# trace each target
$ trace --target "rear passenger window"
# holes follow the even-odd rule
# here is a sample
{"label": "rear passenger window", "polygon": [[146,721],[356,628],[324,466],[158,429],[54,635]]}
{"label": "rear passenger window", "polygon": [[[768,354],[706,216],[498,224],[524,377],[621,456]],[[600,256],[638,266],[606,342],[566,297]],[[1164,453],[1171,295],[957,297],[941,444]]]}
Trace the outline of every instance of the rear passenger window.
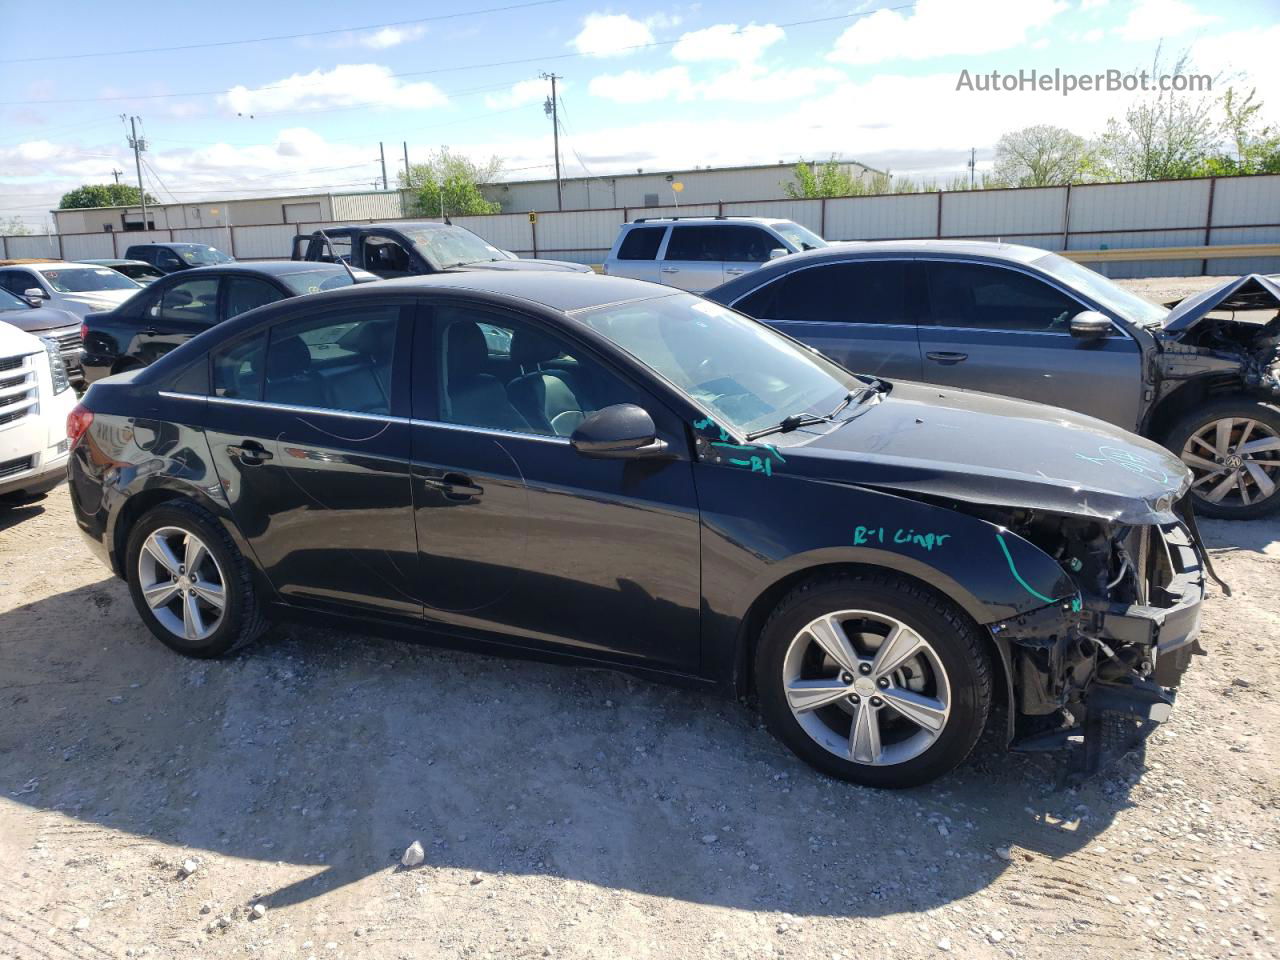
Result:
{"label": "rear passenger window", "polygon": [[254,308],[275,302],[286,297],[278,289],[268,282],[259,279],[244,277],[231,277],[227,281],[225,319],[229,319]]}
{"label": "rear passenger window", "polygon": [[618,260],[652,260],[656,258],[663,237],[666,231],[666,226],[660,227],[645,227],[631,229],[624,238],[618,252]]}
{"label": "rear passenger window", "polygon": [[230,399],[261,400],[266,340],[265,334],[257,334],[233,344],[213,354],[212,365],[213,396]]}
{"label": "rear passenger window", "polygon": [[217,295],[219,281],[217,277],[207,277],[180,282],[165,290],[157,301],[153,302],[148,312],[149,317],[172,320],[178,320],[207,325],[213,325],[216,321]]}
{"label": "rear passenger window", "polygon": [[297,319],[272,327],[265,366],[265,400],[269,402],[372,414],[390,414],[391,405],[391,378],[400,307],[393,305],[375,305]]}
{"label": "rear passenger window", "polygon": [[668,261],[723,261],[724,228],[717,226],[678,226],[673,226],[664,259]]}
{"label": "rear passenger window", "polygon": [[813,267],[794,271],[754,292],[735,306],[752,317],[783,321],[802,321],[836,323],[896,324],[913,322],[907,314],[905,303],[906,264],[901,261],[864,261]]}

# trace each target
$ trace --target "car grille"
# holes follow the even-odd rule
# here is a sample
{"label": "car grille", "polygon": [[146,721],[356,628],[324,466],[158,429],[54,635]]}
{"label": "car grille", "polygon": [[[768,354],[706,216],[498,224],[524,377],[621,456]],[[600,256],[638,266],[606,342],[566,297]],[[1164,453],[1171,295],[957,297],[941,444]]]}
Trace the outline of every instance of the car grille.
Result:
{"label": "car grille", "polygon": [[34,367],[24,363],[25,357],[0,358],[0,425],[6,425],[21,419],[34,412],[37,401],[37,381]]}
{"label": "car grille", "polygon": [[23,458],[0,462],[0,479],[8,478],[32,469],[34,463],[34,459],[31,455]]}
{"label": "car grille", "polygon": [[83,343],[79,330],[53,335],[50,337],[57,343],[59,351],[68,367],[73,369],[79,367],[81,363],[81,355],[83,351]]}

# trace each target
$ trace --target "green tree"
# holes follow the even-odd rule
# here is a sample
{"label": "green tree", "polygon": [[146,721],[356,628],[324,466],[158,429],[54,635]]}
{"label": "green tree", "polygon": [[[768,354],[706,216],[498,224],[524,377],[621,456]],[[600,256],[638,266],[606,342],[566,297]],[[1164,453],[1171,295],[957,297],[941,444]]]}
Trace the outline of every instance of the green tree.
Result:
{"label": "green tree", "polygon": [[833,155],[829,161],[821,165],[803,160],[797,163],[793,171],[794,181],[782,184],[787,197],[794,199],[806,199],[860,195],[867,190],[860,177],[838,162]]}
{"label": "green tree", "polygon": [[1260,126],[1260,116],[1263,106],[1262,102],[1256,99],[1256,89],[1241,97],[1234,88],[1229,87],[1221,99],[1225,117],[1223,128],[1230,152],[1221,152],[1207,159],[1206,172],[1216,175],[1267,173],[1280,173],[1280,130],[1273,126]]}
{"label": "green tree", "polygon": [[[140,192],[137,187],[125,184],[87,184],[64,194],[59,203],[59,209],[69,209],[116,206],[132,206],[140,204]],[[148,193],[145,200],[149,203],[156,203],[156,199]]]}
{"label": "green tree", "polygon": [[995,161],[990,181],[1004,186],[1027,187],[1052,186],[1083,182],[1093,164],[1090,148],[1084,138],[1064,128],[1042,123],[1006,133],[999,138],[995,150]]}
{"label": "green tree", "polygon": [[432,217],[478,215],[497,213],[501,208],[499,203],[486,200],[478,187],[482,184],[495,182],[501,171],[502,161],[494,156],[485,164],[479,166],[463,155],[452,153],[445,145],[426,162],[411,165],[408,177],[402,171],[398,177],[400,187],[413,191],[413,213]]}
{"label": "green tree", "polygon": [[[1155,180],[1196,176],[1204,174],[1207,159],[1216,153],[1224,125],[1216,118],[1213,98],[1166,90],[1161,90],[1135,100],[1121,118],[1111,118],[1097,145],[1098,172],[1103,180]],[[1189,54],[1183,53],[1170,70],[1164,69],[1158,47],[1151,68],[1151,75],[1190,76]]]}
{"label": "green tree", "polygon": [[29,235],[33,232],[23,221],[21,218],[15,215],[0,221],[0,236],[22,236]]}

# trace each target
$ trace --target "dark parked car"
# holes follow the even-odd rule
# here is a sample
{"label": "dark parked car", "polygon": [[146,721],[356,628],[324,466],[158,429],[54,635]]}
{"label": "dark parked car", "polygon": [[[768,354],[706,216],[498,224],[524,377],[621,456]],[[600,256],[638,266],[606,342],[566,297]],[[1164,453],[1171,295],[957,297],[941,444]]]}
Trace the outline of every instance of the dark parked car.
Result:
{"label": "dark parked car", "polygon": [[90,259],[76,262],[108,267],[140,284],[146,286],[167,274],[163,271],[143,260],[112,259]]}
{"label": "dark parked car", "polygon": [[128,583],[140,617],[160,640],[187,656],[218,657],[257,637],[268,617],[297,617],[361,630],[398,629],[490,650],[559,657],[757,695],[768,724],[802,758],[833,775],[881,787],[923,783],[962,762],[983,729],[994,697],[1010,703],[1007,735],[1017,745],[1043,749],[1085,729],[1090,743],[1105,715],[1163,719],[1195,645],[1202,593],[1201,554],[1184,501],[1191,475],[1163,448],[1092,418],[1005,398],[857,377],[764,325],[692,295],[621,277],[477,273],[374,284],[273,304],[215,327],[147,368],[95,383],[70,419],[75,518],[96,553]]}
{"label": "dark parked car", "polygon": [[1169,310],[1152,304],[1084,266],[1038,248],[985,242],[899,241],[843,245],[787,257],[711,291],[707,297],[761,319],[820,350],[852,370],[1026,398],[1086,413],[1148,436],[1181,455],[1194,474],[1193,496],[1198,511],[1218,518],[1249,519],[1280,509],[1280,314],[1280,287],[1266,277],[1242,277]]}
{"label": "dark parked car", "polygon": [[[43,300],[37,298],[27,299],[16,295],[0,287],[0,322],[11,324],[26,332],[42,338],[50,338],[56,341],[69,377],[73,383],[82,381],[81,356],[82,351],[80,318],[74,314],[56,307],[43,306]],[[4,402],[0,388],[0,407]],[[0,384],[5,379],[0,374]]]}
{"label": "dark parked car", "polygon": [[366,272],[331,264],[285,262],[234,263],[195,269],[162,278],[113,311],[90,314],[79,332],[84,342],[84,378],[91,383],[106,376],[151,363],[184,342],[215,325],[254,308],[288,298],[346,286],[356,282],[377,281],[376,277]]}
{"label": "dark parked car", "polygon": [[565,261],[516,258],[463,228],[452,224],[425,221],[374,224],[331,228],[294,238],[291,259],[330,262],[342,260],[388,279],[466,270],[547,271],[592,273],[590,266]]}
{"label": "dark parked car", "polygon": [[226,264],[234,262],[234,258],[211,245],[196,243],[169,242],[134,244],[127,248],[124,258],[144,262],[153,266],[166,274],[199,267]]}

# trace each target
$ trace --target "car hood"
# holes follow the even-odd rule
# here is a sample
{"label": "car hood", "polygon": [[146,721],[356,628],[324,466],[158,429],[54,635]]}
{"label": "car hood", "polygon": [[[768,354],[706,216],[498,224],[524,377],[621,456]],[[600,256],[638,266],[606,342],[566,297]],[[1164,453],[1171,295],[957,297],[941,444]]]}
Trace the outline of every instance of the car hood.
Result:
{"label": "car hood", "polygon": [[97,306],[114,307],[120,305],[138,292],[138,288],[134,289],[104,290],[82,293],[70,293],[60,294],[60,298],[65,302]]}
{"label": "car hood", "polygon": [[864,403],[851,419],[801,445],[778,447],[787,472],[832,481],[986,505],[1031,509],[1131,523],[1165,523],[1177,520],[1172,506],[1188,490],[1192,474],[1175,455],[1156,444],[1100,420],[1058,408],[993,395],[896,381],[888,393]]}
{"label": "car hood", "polygon": [[41,352],[44,348],[40,340],[30,334],[23,331],[2,319],[4,314],[0,314],[0,357],[9,357],[18,356]]}
{"label": "car hood", "polygon": [[[1196,327],[1211,312],[1216,310],[1246,313],[1280,308],[1280,278],[1257,274],[1251,274],[1232,279],[1199,294],[1187,298],[1174,305],[1162,324],[1163,334],[1171,336],[1180,336]],[[1268,317],[1253,319],[1246,317],[1232,318],[1235,323],[1261,329]]]}
{"label": "car hood", "polygon": [[540,259],[517,259],[513,260],[499,260],[466,264],[445,272],[483,270],[510,271],[551,271],[584,273],[592,272],[588,265],[564,261]]}
{"label": "car hood", "polygon": [[53,307],[43,306],[35,309],[17,309],[0,311],[0,322],[13,325],[26,332],[36,334],[73,326],[78,328],[81,322],[79,317],[67,311]]}

